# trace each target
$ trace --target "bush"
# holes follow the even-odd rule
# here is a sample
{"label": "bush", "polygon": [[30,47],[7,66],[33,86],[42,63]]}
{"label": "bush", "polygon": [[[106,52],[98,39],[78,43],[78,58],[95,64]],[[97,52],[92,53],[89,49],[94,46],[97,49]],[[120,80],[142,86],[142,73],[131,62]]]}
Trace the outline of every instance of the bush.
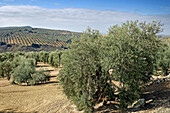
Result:
{"label": "bush", "polygon": [[26,53],[25,54],[26,59],[27,58],[31,58],[35,59],[36,63],[36,65],[39,60],[38,53],[36,52],[28,52]]}
{"label": "bush", "polygon": [[49,52],[48,52],[43,51],[39,52],[39,61],[44,63],[48,63]]}
{"label": "bush", "polygon": [[43,82],[49,81],[50,79],[49,75],[44,72],[43,70],[37,71],[35,70],[36,64],[36,63],[35,59],[29,58],[23,57],[25,56],[22,56],[15,58],[13,62],[12,61],[12,65],[13,69],[11,73],[12,77],[13,78],[12,83],[16,83],[20,85],[23,83],[27,83],[27,85],[35,85],[40,82],[42,83]]}
{"label": "bush", "polygon": [[8,80],[10,80],[10,72],[12,71],[12,67],[10,61],[6,60],[0,63],[0,77],[4,77],[2,78],[7,77]]}
{"label": "bush", "polygon": [[14,55],[14,58],[21,56],[25,56],[25,52],[18,51],[18,53],[17,51]]}
{"label": "bush", "polygon": [[53,52],[50,52],[49,54],[48,63],[52,66],[56,67],[60,66],[61,54],[63,54],[59,51],[57,50]]}
{"label": "bush", "polygon": [[2,62],[6,60],[8,60],[12,61],[14,57],[14,54],[10,52],[8,52],[0,54],[0,61]]}
{"label": "bush", "polygon": [[[72,100],[79,110],[84,110],[88,112],[92,112],[95,104],[101,100],[101,98],[106,98],[113,101],[116,95],[114,95],[115,89],[114,82],[113,84],[112,80],[117,80],[123,85],[118,91],[118,97],[120,101],[120,107],[122,110],[126,109],[128,105],[132,103],[140,97],[140,90],[142,85],[149,80],[150,76],[153,72],[156,61],[158,50],[162,44],[155,35],[161,31],[161,24],[154,21],[151,23],[146,24],[146,22],[137,23],[139,21],[128,21],[127,23],[123,23],[121,26],[115,25],[109,29],[109,34],[104,37],[100,35],[98,31],[91,31],[90,29],[85,33],[81,36],[81,40],[73,40],[70,46],[71,49],[64,51],[62,57],[62,63],[63,67],[59,75],[60,80],[63,87],[64,91],[68,98]],[[108,71],[113,68],[111,76]]]}
{"label": "bush", "polygon": [[[29,53],[22,52],[18,52],[14,54],[12,53],[6,53],[0,54],[0,77],[7,77],[7,78],[9,81],[12,75],[12,84],[16,83],[20,85],[23,83],[27,83],[27,85],[35,85],[40,82],[44,82],[49,81],[50,78],[48,74],[46,74],[43,70],[39,71],[36,71],[35,68],[38,60],[38,56],[37,53],[33,52],[27,52]],[[46,56],[46,53],[45,54]]]}
{"label": "bush", "polygon": [[45,82],[50,80],[50,77],[48,73],[47,74],[43,71],[45,70],[39,70],[41,71],[36,71],[32,76],[32,81],[29,83],[32,85],[34,85],[40,82],[43,83],[44,82],[45,84]]}
{"label": "bush", "polygon": [[31,46],[35,48],[40,48],[40,45],[39,44],[35,44],[33,42]]}
{"label": "bush", "polygon": [[21,83],[26,83],[28,84],[32,79],[31,75],[35,73],[35,63],[34,59],[26,59],[26,58],[22,56],[17,58],[13,61],[14,66],[13,64],[13,68],[14,68],[11,73],[12,77],[13,78],[12,83],[19,83],[17,84],[21,85]]}
{"label": "bush", "polygon": [[160,68],[162,69],[162,74],[164,75],[168,75],[169,73],[168,74],[168,70],[170,67],[170,44],[164,44],[164,46],[162,46],[161,50],[160,48],[157,56],[157,64],[155,70],[156,73],[157,71],[157,69]]}

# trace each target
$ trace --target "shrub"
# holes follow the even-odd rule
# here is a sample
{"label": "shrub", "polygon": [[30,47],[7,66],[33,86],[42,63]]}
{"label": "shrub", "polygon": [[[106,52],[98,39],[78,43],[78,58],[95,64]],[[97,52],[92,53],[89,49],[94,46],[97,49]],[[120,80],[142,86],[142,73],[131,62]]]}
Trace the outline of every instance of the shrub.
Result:
{"label": "shrub", "polygon": [[43,51],[39,52],[39,60],[44,63],[48,63],[49,52],[48,52]]}
{"label": "shrub", "polygon": [[[10,53],[8,53],[0,54],[1,61],[3,61],[4,62],[0,62],[0,77],[7,77],[7,78],[9,81],[12,75],[12,84],[16,83],[20,85],[23,83],[27,83],[27,85],[35,85],[40,82],[42,83],[43,82],[49,81],[50,77],[49,76],[47,72],[46,74],[43,70],[37,71],[35,69],[37,60],[34,59],[38,59],[37,54],[37,53],[32,52],[26,53],[22,52],[18,52],[14,54]],[[13,60],[11,59],[14,58]]]}
{"label": "shrub", "polygon": [[52,66],[56,67],[60,66],[61,54],[63,54],[59,51],[57,50],[53,52],[50,52],[49,54],[48,63]]}
{"label": "shrub", "polygon": [[0,77],[4,77],[2,78],[7,77],[8,80],[10,80],[10,72],[12,71],[12,67],[10,61],[6,60],[0,63]]}
{"label": "shrub", "polygon": [[14,54],[10,52],[8,52],[0,54],[0,61],[2,62],[6,60],[11,60],[9,61],[13,60],[14,56]]}
{"label": "shrub", "polygon": [[35,73],[35,63],[34,59],[26,59],[26,58],[22,56],[17,58],[13,61],[14,66],[13,64],[13,68],[14,68],[11,73],[12,77],[13,78],[12,83],[19,83],[17,84],[21,85],[21,83],[26,83],[28,84],[32,79],[31,75],[34,73]]}
{"label": "shrub", "polygon": [[14,58],[21,56],[25,56],[25,52],[18,51],[14,54]]}
{"label": "shrub", "polygon": [[156,70],[159,68],[163,69],[162,70],[162,74],[164,75],[168,75],[169,73],[168,74],[168,70],[170,67],[170,44],[164,44],[164,46],[162,46],[161,50],[160,48],[157,56],[157,63],[156,67],[155,72],[158,72]]}
{"label": "shrub", "polygon": [[25,54],[26,59],[27,58],[31,58],[35,59],[37,65],[38,60],[39,62],[38,53],[36,52],[28,52],[26,53]]}
{"label": "shrub", "polygon": [[36,71],[32,76],[32,81],[29,83],[32,85],[34,85],[40,82],[43,83],[44,82],[45,84],[45,82],[50,80],[50,78],[49,73],[45,73],[44,70],[38,70],[40,71]]}

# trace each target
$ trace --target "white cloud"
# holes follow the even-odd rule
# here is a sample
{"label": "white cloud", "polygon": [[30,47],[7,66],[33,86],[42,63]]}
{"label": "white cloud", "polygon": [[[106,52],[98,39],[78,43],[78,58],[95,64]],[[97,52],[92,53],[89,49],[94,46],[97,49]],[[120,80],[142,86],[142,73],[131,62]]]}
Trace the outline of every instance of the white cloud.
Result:
{"label": "white cloud", "polygon": [[165,24],[164,29],[164,33],[169,34],[170,34],[170,15],[142,15],[135,13],[106,10],[97,10],[83,9],[75,8],[55,9],[51,9],[43,8],[36,6],[30,6],[24,5],[26,6],[1,6],[0,9],[0,26],[25,25],[29,25],[35,27],[43,27],[57,29],[69,30],[82,32],[83,31],[89,26],[95,29],[101,30],[99,31],[105,34],[109,27],[113,25],[122,23],[127,21],[128,20],[137,20],[151,22],[152,20],[156,20],[160,21]]}
{"label": "white cloud", "polygon": [[54,3],[54,5],[61,5],[58,3]]}

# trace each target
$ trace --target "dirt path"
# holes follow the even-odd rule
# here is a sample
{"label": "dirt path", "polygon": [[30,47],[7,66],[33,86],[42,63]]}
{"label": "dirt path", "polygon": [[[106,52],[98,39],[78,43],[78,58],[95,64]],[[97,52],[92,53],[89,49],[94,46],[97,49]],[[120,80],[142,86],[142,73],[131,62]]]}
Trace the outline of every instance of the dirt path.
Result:
{"label": "dirt path", "polygon": [[38,63],[38,65],[37,69],[43,68],[49,71],[50,72],[51,80],[45,84],[38,85],[34,86],[24,86],[12,85],[5,79],[1,79],[0,77],[0,112],[31,112],[48,113],[46,112],[53,113],[62,113],[77,112],[75,109],[70,103],[62,92],[62,88],[60,87],[58,82],[56,78],[56,76],[61,68],[57,68],[57,69],[50,67],[48,64]]}

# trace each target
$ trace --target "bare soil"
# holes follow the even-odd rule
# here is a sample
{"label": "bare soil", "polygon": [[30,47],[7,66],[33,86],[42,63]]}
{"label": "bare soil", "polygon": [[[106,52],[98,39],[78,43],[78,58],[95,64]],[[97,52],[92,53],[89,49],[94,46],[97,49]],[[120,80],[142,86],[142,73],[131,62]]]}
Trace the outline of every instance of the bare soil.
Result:
{"label": "bare soil", "polygon": [[35,113],[33,112],[45,113],[49,112],[50,113],[62,113],[79,112],[75,110],[74,106],[72,106],[66,97],[62,92],[62,89],[58,82],[56,78],[56,76],[61,68],[57,68],[57,69],[50,67],[48,64],[38,63],[37,69],[38,69],[42,68],[47,70],[50,72],[51,80],[48,82],[47,83],[34,86],[30,86],[22,85],[23,86],[15,85],[11,85],[9,81],[6,79],[4,79],[0,78],[0,112],[28,112]]}
{"label": "bare soil", "polygon": [[[0,113],[3,112],[7,112],[9,113],[13,112],[36,113],[34,112],[43,113],[78,113],[81,111],[77,111],[74,105],[71,104],[71,103],[62,92],[62,89],[56,77],[56,76],[61,68],[54,68],[49,66],[48,64],[38,63],[37,68],[35,69],[40,70],[38,69],[42,68],[46,70],[50,73],[51,79],[48,83],[41,84],[34,86],[27,86],[23,84],[22,86],[16,85],[11,85],[9,81],[5,79],[0,78]],[[170,113],[170,82],[168,81],[163,83],[158,84],[154,84],[142,90],[145,92],[143,93],[142,98],[144,98],[147,100],[153,99],[153,102],[146,104],[140,109],[135,112],[146,113]],[[112,105],[112,103],[108,103],[108,106],[100,106],[102,107],[95,112],[100,113],[101,113],[108,112],[106,113],[120,112],[119,110],[115,110],[115,106]]]}

